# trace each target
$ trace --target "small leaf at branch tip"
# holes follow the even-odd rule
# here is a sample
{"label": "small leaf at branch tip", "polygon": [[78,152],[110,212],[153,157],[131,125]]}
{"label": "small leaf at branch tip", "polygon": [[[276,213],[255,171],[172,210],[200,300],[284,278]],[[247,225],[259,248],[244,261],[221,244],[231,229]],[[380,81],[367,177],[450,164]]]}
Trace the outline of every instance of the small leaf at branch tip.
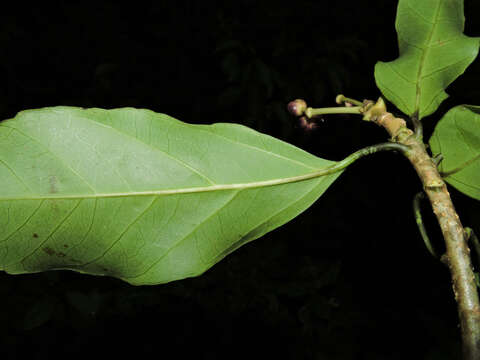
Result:
{"label": "small leaf at branch tip", "polygon": [[296,116],[302,116],[307,108],[307,103],[302,99],[297,99],[290,102],[289,102],[287,107],[289,112],[293,115]]}

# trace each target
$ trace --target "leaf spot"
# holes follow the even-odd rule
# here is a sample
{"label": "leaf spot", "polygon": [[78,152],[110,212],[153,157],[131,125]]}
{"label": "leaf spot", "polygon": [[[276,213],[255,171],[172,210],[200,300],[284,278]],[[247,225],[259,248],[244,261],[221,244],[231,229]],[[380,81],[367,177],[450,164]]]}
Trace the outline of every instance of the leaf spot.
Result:
{"label": "leaf spot", "polygon": [[56,176],[55,175],[51,175],[49,178],[49,183],[50,185],[49,189],[49,193],[53,194],[58,192],[58,188],[57,185],[58,181]]}
{"label": "leaf spot", "polygon": [[48,247],[46,247],[42,248],[43,251],[49,255],[55,255],[55,251],[52,249]]}
{"label": "leaf spot", "polygon": [[51,256],[56,256],[62,258],[66,256],[66,254],[62,252],[57,252],[51,248],[49,247],[45,247],[41,249],[46,253]]}

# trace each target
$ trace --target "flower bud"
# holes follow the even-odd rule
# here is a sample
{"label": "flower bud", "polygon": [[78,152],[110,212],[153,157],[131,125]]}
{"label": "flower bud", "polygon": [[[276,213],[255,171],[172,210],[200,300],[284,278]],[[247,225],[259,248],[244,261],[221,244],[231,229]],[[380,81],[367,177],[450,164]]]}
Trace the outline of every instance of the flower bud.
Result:
{"label": "flower bud", "polygon": [[301,128],[305,131],[311,131],[317,128],[317,124],[308,120],[307,117],[303,116],[302,115],[299,119],[299,124]]}
{"label": "flower bud", "polygon": [[288,103],[288,110],[291,114],[295,116],[299,116],[303,115],[306,109],[307,109],[307,105],[305,101],[302,99],[297,99]]}
{"label": "flower bud", "polygon": [[337,104],[341,104],[343,103],[345,98],[343,94],[340,94],[339,96],[338,94],[335,100]]}

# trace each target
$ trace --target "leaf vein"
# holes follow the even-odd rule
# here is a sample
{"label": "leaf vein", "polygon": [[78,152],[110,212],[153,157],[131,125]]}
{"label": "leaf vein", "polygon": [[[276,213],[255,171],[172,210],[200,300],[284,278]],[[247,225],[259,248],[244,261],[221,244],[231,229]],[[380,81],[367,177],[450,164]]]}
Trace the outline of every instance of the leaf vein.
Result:
{"label": "leaf vein", "polygon": [[286,210],[297,203],[303,201],[304,198],[309,195],[322,183],[322,179],[316,179],[319,183],[314,184],[309,190],[300,197],[296,197],[289,203],[274,213],[269,217],[263,220],[259,223],[246,234],[237,242],[237,246],[234,245],[228,249],[229,251],[226,253],[221,253],[215,258],[214,262],[208,265],[212,265],[220,260],[219,257],[223,257],[227,255],[245,243],[243,239],[254,231],[256,230],[270,221],[276,216],[282,212]]}
{"label": "leaf vein", "polygon": [[24,187],[32,193],[33,193],[32,189],[24,182],[22,178],[18,176],[14,170],[9,166],[7,162],[1,159],[0,158],[0,163],[2,163],[13,175]]}
{"label": "leaf vein", "polygon": [[377,82],[383,86],[385,92],[385,90],[389,92],[390,92],[392,98],[396,98],[400,103],[402,103],[405,108],[408,109],[409,107],[405,101],[401,97],[397,95],[384,83],[383,83],[377,79]]}
{"label": "leaf vein", "polygon": [[94,206],[93,210],[92,219],[86,233],[85,234],[79,242],[75,245],[70,247],[69,251],[71,251],[82,244],[88,236],[92,230],[95,219],[97,208],[98,199],[96,197],[95,199]]}
{"label": "leaf vein", "polygon": [[54,228],[47,236],[45,240],[40,243],[38,247],[34,249],[31,253],[23,257],[21,261],[22,267],[26,270],[27,270],[25,266],[25,261],[29,258],[41,248],[56,232],[75,211],[83,200],[81,199],[80,199],[64,218],[60,220],[60,221]]}
{"label": "leaf vein", "polygon": [[427,79],[432,76],[438,73],[446,70],[451,67],[453,67],[467,60],[468,61],[469,56],[467,56],[453,63],[448,64],[428,74],[422,76],[422,80]]}
{"label": "leaf vein", "polygon": [[[429,46],[423,52],[420,59],[419,67],[417,73],[416,95],[415,100],[414,112],[419,111],[420,103],[420,99],[422,95],[422,82],[423,68],[425,64],[426,58],[429,51]],[[440,9],[442,5],[442,1],[440,1],[437,6],[434,17],[434,22],[432,27],[428,35],[427,40],[427,44],[430,45],[432,40],[432,38],[437,26],[439,13],[440,13]]]}
{"label": "leaf vein", "polygon": [[95,124],[99,124],[103,125],[116,132],[130,138],[139,143],[163,154],[167,157],[175,161],[181,165],[195,173],[206,180],[208,182],[215,185],[215,182],[207,177],[206,175],[202,173],[191,165],[182,160],[177,158],[158,148],[152,145],[142,141],[136,137],[130,134],[112,126],[100,123],[100,122],[93,120],[83,116],[81,116],[81,119]]}
{"label": "leaf vein", "polygon": [[[270,155],[274,157],[280,158],[287,161],[297,164],[310,169],[315,169],[315,167],[312,167],[302,162],[295,160],[267,150],[262,148],[233,140],[230,138],[210,130],[206,130],[205,128],[200,127],[199,130],[203,131],[221,138],[225,139],[230,142],[236,144],[256,150]],[[264,140],[262,137],[261,139],[262,143]],[[206,125],[209,126],[213,126],[211,125]]]}
{"label": "leaf vein", "polygon": [[244,183],[223,184],[210,186],[176,189],[156,190],[133,192],[127,193],[123,192],[115,193],[108,193],[86,194],[78,195],[74,194],[70,195],[59,195],[51,194],[28,198],[12,197],[0,197],[0,201],[23,200],[58,199],[68,199],[107,198],[131,197],[136,196],[156,196],[181,194],[230,190],[241,190],[249,188],[253,188],[273,186],[290,183],[303,181],[322,176],[329,175],[341,170],[343,168],[341,162],[337,162],[336,164],[322,168],[310,173],[284,178],[278,178],[256,182]]}
{"label": "leaf vein", "polygon": [[431,25],[434,25],[434,22],[424,17],[424,15],[416,11],[416,9],[411,6],[409,1],[406,2],[408,8],[414,15],[420,19],[421,19],[425,22]]}
{"label": "leaf vein", "polygon": [[[142,276],[148,273],[153,268],[172,251],[182,243],[186,239],[198,229],[199,227],[224,208],[242,191],[238,190],[233,192],[231,197],[220,207],[216,209],[195,226],[191,231],[186,234],[169,248],[165,253],[156,260],[141,273],[137,275],[127,278],[130,279],[137,278]],[[198,249],[198,244],[196,244],[199,255],[202,262],[206,264],[202,257],[200,252]]]}
{"label": "leaf vein", "polygon": [[97,262],[103,258],[104,258],[107,253],[119,242],[132,226],[137,223],[138,220],[142,218],[142,216],[148,212],[148,211],[154,204],[159,198],[160,197],[153,197],[152,201],[146,206],[144,210],[141,211],[125,228],[119,235],[102,254],[96,258],[93,259],[81,265],[81,267],[84,267],[93,263]]}
{"label": "leaf vein", "polygon": [[15,127],[13,127],[14,130],[38,144],[47,151],[60,161],[63,166],[68,169],[84,182],[92,191],[94,193],[96,192],[92,185],[91,185],[81,176],[72,168],[61,159],[58,155],[53,152],[49,148],[39,141],[23,131]]}
{"label": "leaf vein", "polygon": [[392,71],[396,73],[398,77],[404,80],[404,81],[413,85],[415,85],[418,83],[415,81],[413,81],[407,78],[396,69],[391,62],[385,63],[387,65],[392,69]]}
{"label": "leaf vein", "polygon": [[26,219],[21,225],[10,234],[5,237],[4,239],[0,240],[0,243],[7,241],[14,235],[24,227],[36,213],[38,210],[42,205],[45,200],[41,200],[43,201],[40,201],[38,206]]}

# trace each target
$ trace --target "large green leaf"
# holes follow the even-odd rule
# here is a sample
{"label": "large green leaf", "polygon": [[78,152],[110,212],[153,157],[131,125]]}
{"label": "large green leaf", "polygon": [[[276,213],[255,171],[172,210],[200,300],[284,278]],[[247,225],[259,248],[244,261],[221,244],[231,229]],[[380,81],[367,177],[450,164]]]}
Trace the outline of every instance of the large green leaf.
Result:
{"label": "large green leaf", "polygon": [[0,123],[0,268],[10,273],[38,272],[50,269],[69,269],[90,274],[114,276],[133,284],[154,284],[199,275],[240,246],[287,222],[311,205],[338,176],[340,172],[320,177],[303,176],[336,163],[318,158],[282,141],[236,124],[191,125],[151,111],[128,108],[111,110],[54,107],[20,112],[15,118]]}
{"label": "large green leaf", "polygon": [[375,78],[377,85],[386,98],[395,104],[401,111],[410,116],[417,112],[421,118],[433,113],[448,96],[444,89],[459,76],[463,73],[477,55],[479,46],[479,39],[468,37],[463,34],[464,24],[463,0],[399,0],[397,12],[396,25],[399,47],[399,56],[396,60],[388,62],[378,62],[375,67]]}
{"label": "large green leaf", "polygon": [[[441,153],[444,158],[440,164],[440,170],[448,175],[445,179],[450,184],[462,192],[480,201],[480,107],[476,106],[462,105],[451,109],[438,123],[430,140],[430,144],[432,151],[435,155]],[[448,172],[453,172],[449,176]]]}

